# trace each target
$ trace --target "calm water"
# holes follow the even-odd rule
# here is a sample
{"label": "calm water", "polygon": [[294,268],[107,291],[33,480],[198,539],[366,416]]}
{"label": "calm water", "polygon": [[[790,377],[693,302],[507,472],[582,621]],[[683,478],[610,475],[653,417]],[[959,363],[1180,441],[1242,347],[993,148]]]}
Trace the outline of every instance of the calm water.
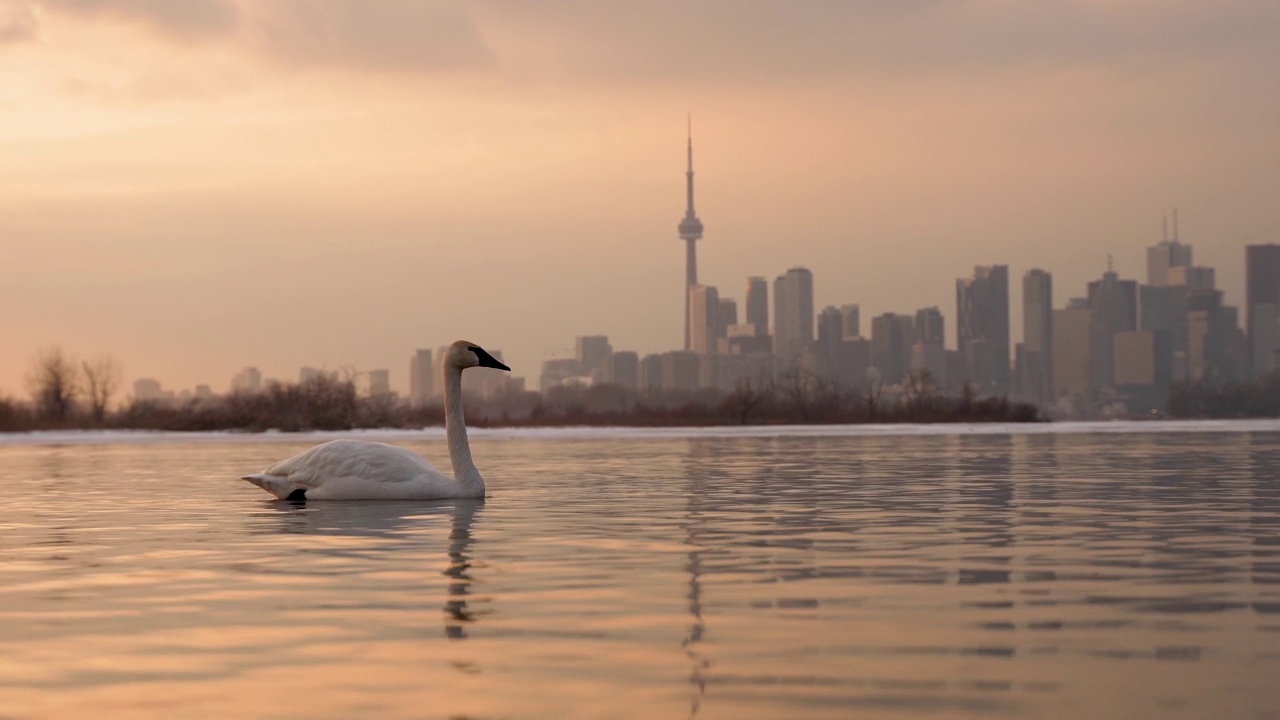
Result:
{"label": "calm water", "polygon": [[[1228,432],[953,434],[891,435],[827,429],[817,436],[588,434],[578,438],[532,433],[473,439],[474,452],[492,491],[486,503],[278,503],[237,477],[314,444],[312,439],[121,441],[63,446],[0,444],[0,717],[419,718],[848,718],[853,717],[1278,718],[1280,709],[1280,433],[1253,426]],[[445,444],[435,433],[394,439],[447,466]]]}

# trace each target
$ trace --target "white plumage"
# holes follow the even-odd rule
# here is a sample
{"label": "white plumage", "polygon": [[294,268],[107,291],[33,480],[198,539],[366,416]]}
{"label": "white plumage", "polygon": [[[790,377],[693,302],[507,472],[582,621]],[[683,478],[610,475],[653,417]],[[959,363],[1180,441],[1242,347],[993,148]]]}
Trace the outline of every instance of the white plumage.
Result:
{"label": "white plumage", "polygon": [[382,443],[357,440],[336,440],[313,447],[262,472],[242,477],[280,499],[297,498],[312,500],[427,500],[453,498],[483,498],[485,491],[484,481],[472,460],[466,432],[461,393],[462,369],[479,366],[510,370],[474,343],[458,341],[450,345],[443,362],[446,432],[454,476],[449,477],[412,451]]}

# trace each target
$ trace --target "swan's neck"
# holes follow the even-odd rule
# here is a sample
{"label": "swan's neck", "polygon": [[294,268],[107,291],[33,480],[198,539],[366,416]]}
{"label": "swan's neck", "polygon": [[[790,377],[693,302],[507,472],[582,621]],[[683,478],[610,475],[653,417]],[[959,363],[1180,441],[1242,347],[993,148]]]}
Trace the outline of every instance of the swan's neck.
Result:
{"label": "swan's neck", "polygon": [[447,439],[455,479],[463,486],[483,492],[483,480],[472,459],[466,428],[461,385],[462,369],[446,365],[444,369],[444,383],[445,419]]}

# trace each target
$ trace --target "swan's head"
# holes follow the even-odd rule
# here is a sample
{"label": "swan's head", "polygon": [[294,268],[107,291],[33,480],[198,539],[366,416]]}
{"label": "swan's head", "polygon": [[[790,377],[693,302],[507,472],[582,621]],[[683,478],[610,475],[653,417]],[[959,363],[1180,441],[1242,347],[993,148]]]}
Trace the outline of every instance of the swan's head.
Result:
{"label": "swan's head", "polygon": [[453,342],[446,354],[444,362],[447,365],[463,369],[474,367],[485,367],[498,369],[506,371],[510,371],[509,367],[495,358],[477,344],[463,340]]}

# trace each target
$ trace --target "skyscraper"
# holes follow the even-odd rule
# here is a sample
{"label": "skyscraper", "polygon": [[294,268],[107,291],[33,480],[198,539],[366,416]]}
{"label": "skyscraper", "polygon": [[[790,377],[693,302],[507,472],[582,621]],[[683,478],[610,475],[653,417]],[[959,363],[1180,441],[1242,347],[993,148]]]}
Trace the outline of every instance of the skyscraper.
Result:
{"label": "skyscraper", "polygon": [[794,366],[806,347],[814,338],[814,298],[812,273],[804,267],[794,267],[775,279],[774,288],[774,348],[777,371],[784,371]]}
{"label": "skyscraper", "polygon": [[689,302],[690,350],[695,353],[705,355],[716,352],[720,319],[720,304],[717,288],[710,286],[696,285],[689,289]]}
{"label": "skyscraper", "polygon": [[1180,243],[1178,235],[1178,218],[1176,208],[1173,212],[1173,231],[1172,238],[1169,237],[1167,218],[1162,230],[1162,241],[1156,245],[1147,248],[1147,284],[1154,286],[1176,285],[1187,284],[1185,280],[1180,282],[1169,274],[1173,268],[1190,268],[1192,264],[1192,246]]}
{"label": "skyscraper", "polygon": [[432,359],[432,351],[428,349],[418,349],[411,358],[409,375],[410,379],[410,401],[415,404],[424,404],[433,396],[435,374]]}
{"label": "skyscraper", "polygon": [[1280,245],[1276,244],[1246,246],[1246,326],[1250,356],[1253,362],[1255,375],[1273,371],[1276,366],[1276,354],[1280,349],[1280,337],[1274,321],[1280,302]]}
{"label": "skyscraper", "polygon": [[842,317],[844,337],[848,338],[861,337],[860,324],[860,308],[858,304],[847,304],[839,306],[839,311]]}
{"label": "skyscraper", "polygon": [[930,307],[917,310],[914,322],[914,341],[911,346],[910,369],[928,371],[936,386],[946,386],[945,320],[938,307]]}
{"label": "skyscraper", "polygon": [[602,367],[606,359],[612,352],[612,347],[607,337],[602,335],[577,337],[575,342],[576,350],[576,359],[581,365],[579,373],[583,375],[589,375]]}
{"label": "skyscraper", "polygon": [[1132,280],[1120,280],[1115,272],[1108,270],[1101,279],[1088,283],[1088,300],[1090,311],[1090,386],[1095,393],[1115,385],[1115,333],[1137,330],[1137,282]]}
{"label": "skyscraper", "polygon": [[1066,398],[1075,403],[1077,411],[1083,411],[1089,408],[1091,341],[1091,313],[1088,301],[1083,298],[1072,298],[1065,309],[1053,310],[1052,333],[1052,344],[1054,375],[1054,398]]}
{"label": "skyscraper", "polygon": [[966,368],[966,374],[982,391],[1002,393],[1007,392],[1009,384],[1009,328],[1008,267],[1003,265],[976,266],[972,277],[957,280],[957,344]]}
{"label": "skyscraper", "polygon": [[1052,346],[1053,333],[1052,278],[1050,273],[1039,269],[1032,269],[1025,274],[1023,280],[1023,319],[1024,323],[1022,363],[1019,368],[1022,391],[1042,404],[1050,401],[1053,395]]}
{"label": "skyscraper", "polygon": [[914,338],[914,322],[912,316],[895,314],[891,312],[872,318],[871,326],[871,365],[879,370],[880,377],[886,385],[895,385],[901,382],[909,369]]}
{"label": "skyscraper", "polygon": [[764,336],[769,334],[767,284],[766,279],[762,277],[749,277],[746,282],[745,303],[745,323],[755,326],[757,336]]}
{"label": "skyscraper", "polygon": [[702,238],[704,228],[695,211],[693,158],[690,122],[687,144],[686,198],[687,202],[686,212],[678,227],[679,236],[686,242],[687,252],[686,256],[685,317],[685,335],[684,350],[691,350],[691,340],[689,292],[697,283],[696,241]]}
{"label": "skyscraper", "polygon": [[369,381],[369,395],[374,397],[388,395],[390,392],[389,371],[385,369],[370,370],[368,375]]}

